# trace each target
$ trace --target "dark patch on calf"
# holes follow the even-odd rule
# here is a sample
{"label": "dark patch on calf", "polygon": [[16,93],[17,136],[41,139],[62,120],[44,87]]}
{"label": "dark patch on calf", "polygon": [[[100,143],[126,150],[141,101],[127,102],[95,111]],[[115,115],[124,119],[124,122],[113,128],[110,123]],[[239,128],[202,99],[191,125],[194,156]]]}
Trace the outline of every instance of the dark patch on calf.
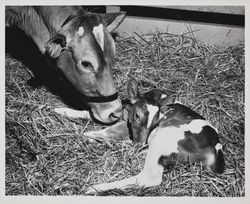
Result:
{"label": "dark patch on calf", "polygon": [[165,169],[173,169],[176,164],[177,158],[177,154],[175,153],[171,153],[171,154],[167,156],[162,156],[164,155],[160,156],[160,157],[158,161],[158,164],[162,165]]}
{"label": "dark patch on calf", "polygon": [[218,150],[217,157],[216,155],[216,160],[215,164],[213,168],[213,171],[219,173],[223,173],[225,169],[225,164],[224,155],[222,151],[223,150]]}
{"label": "dark patch on calf", "polygon": [[185,137],[184,139],[179,141],[178,144],[178,148],[179,146],[180,150],[188,153],[199,153],[203,151],[207,148],[214,148],[215,146],[219,141],[217,132],[211,127],[207,125],[203,127],[201,132],[199,133],[193,133],[190,131],[185,131],[184,133]]}
{"label": "dark patch on calf", "polygon": [[133,141],[133,133],[132,129],[131,124],[128,120],[127,123],[127,125],[129,133],[129,139]]}
{"label": "dark patch on calf", "polygon": [[[159,124],[159,118],[160,112],[158,111],[153,118],[152,122],[149,128],[148,136],[150,135],[150,134]],[[148,142],[147,140],[146,143]],[[148,141],[148,137],[147,138]]]}
{"label": "dark patch on calf", "polygon": [[160,122],[160,124],[159,122],[161,128],[172,126],[176,127],[180,127],[180,125],[187,124],[191,121],[180,121],[176,119],[165,119],[163,118]]}
{"label": "dark patch on calf", "polygon": [[145,99],[147,103],[148,104],[156,106],[158,106],[162,95],[162,91],[161,90],[157,90],[153,89],[154,90],[151,90],[145,93],[144,96]]}
{"label": "dark patch on calf", "polygon": [[189,124],[192,120],[197,119],[205,120],[205,118],[193,111],[189,108],[183,105],[179,104],[169,104],[161,107],[160,111],[164,116],[160,121],[160,127],[167,127],[171,126],[178,127],[181,125],[185,124]]}
{"label": "dark patch on calf", "polygon": [[196,146],[198,145],[196,139],[194,137],[190,136],[189,132],[190,133],[191,133],[190,131],[183,133],[185,134],[185,138],[182,140],[178,141],[178,147],[180,151],[183,151],[187,153],[197,153],[199,152],[199,148]]}
{"label": "dark patch on calf", "polygon": [[[195,112],[189,108],[183,105],[179,104],[168,104],[170,105],[162,106],[161,108],[161,112],[169,118],[172,119],[172,118],[176,118],[177,120],[184,121],[189,121],[195,119],[201,119],[205,120],[206,119],[199,114]],[[170,110],[172,111],[169,111]]]}
{"label": "dark patch on calf", "polygon": [[194,139],[196,143],[197,141],[197,145],[199,149],[203,149],[209,147],[215,147],[216,144],[219,143],[219,140],[217,132],[210,126],[206,125],[205,127],[204,125],[201,132],[196,134],[197,133],[192,133],[189,131],[185,132],[185,137],[193,138],[193,141]]}

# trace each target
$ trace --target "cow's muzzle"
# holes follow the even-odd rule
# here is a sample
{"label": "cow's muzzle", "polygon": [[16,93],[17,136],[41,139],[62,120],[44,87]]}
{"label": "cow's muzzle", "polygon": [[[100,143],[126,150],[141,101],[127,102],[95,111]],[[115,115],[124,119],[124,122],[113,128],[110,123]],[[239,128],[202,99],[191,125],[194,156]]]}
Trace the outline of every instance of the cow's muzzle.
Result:
{"label": "cow's muzzle", "polygon": [[118,97],[117,93],[112,95],[107,97],[108,96],[101,98],[103,97],[90,97],[88,103],[91,109],[92,116],[98,121],[104,123],[108,124],[110,123],[114,123],[118,121],[122,115],[122,106],[121,101]]}

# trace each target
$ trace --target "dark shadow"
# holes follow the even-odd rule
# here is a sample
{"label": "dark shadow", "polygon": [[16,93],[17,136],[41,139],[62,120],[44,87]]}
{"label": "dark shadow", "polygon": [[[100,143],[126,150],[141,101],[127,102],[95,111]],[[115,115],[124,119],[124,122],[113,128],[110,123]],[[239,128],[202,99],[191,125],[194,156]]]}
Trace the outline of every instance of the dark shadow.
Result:
{"label": "dark shadow", "polygon": [[78,92],[66,79],[59,69],[53,66],[50,66],[46,60],[46,59],[40,52],[38,48],[35,44],[31,38],[27,37],[25,33],[19,29],[14,27],[11,28],[7,27],[6,30],[6,53],[17,59],[21,61],[33,72],[34,78],[29,79],[26,83],[33,88],[37,88],[41,86],[44,86],[55,95],[59,96],[63,100],[65,104],[75,109],[82,110],[87,109],[87,105],[84,102],[85,99],[83,95]]}

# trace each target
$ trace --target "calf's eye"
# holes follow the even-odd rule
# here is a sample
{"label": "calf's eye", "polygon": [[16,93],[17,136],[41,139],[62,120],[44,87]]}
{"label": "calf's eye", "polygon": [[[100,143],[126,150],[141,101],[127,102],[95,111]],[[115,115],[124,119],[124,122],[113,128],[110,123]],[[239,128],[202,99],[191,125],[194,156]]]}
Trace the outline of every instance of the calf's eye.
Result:
{"label": "calf's eye", "polygon": [[140,117],[136,112],[135,116],[136,117],[134,117],[137,122],[140,122]]}

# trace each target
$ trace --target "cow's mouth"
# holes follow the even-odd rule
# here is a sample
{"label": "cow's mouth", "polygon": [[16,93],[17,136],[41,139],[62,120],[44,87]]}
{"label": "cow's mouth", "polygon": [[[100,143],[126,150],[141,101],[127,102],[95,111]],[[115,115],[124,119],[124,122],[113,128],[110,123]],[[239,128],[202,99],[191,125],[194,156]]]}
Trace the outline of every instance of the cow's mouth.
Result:
{"label": "cow's mouth", "polygon": [[111,102],[101,103],[89,103],[89,105],[91,109],[91,113],[94,119],[98,121],[99,122],[107,124],[114,123],[118,121],[122,115],[122,105],[120,100],[119,98]]}

